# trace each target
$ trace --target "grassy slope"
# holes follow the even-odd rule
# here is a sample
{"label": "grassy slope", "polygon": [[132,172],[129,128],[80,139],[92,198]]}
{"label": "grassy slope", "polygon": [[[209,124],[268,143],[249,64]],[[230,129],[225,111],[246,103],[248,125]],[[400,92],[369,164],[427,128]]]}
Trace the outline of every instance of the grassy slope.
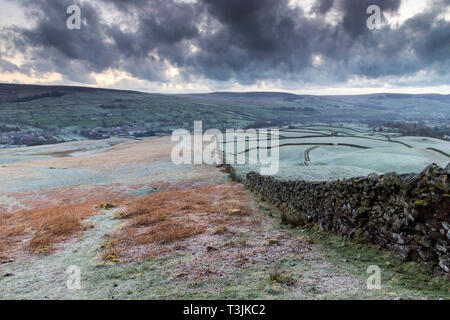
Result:
{"label": "grassy slope", "polygon": [[[279,226],[284,229],[289,229],[292,235],[306,236],[318,245],[326,258],[339,269],[354,275],[363,281],[368,279],[367,268],[372,265],[380,266],[381,272],[381,290],[375,293],[375,297],[384,298],[408,298],[415,299],[419,298],[438,299],[442,298],[446,299],[450,299],[450,279],[440,276],[435,276],[424,267],[414,262],[403,262],[397,258],[390,252],[378,246],[356,243],[340,236],[329,233],[322,232],[314,227],[294,228],[287,226]],[[277,219],[279,219],[279,214],[278,210],[269,205],[268,208]],[[357,299],[362,297],[347,297]]]}
{"label": "grassy slope", "polygon": [[[133,95],[101,96],[93,94],[84,94],[76,93],[54,98],[46,98],[27,102],[3,104],[0,114],[0,124],[13,124],[22,128],[37,129],[49,128],[60,129],[78,130],[103,126],[109,127],[138,122],[150,123],[157,127],[191,127],[194,120],[203,120],[211,125],[218,125],[228,120],[236,120],[240,118],[232,107],[224,111],[217,107],[211,114],[211,107],[195,103],[175,97],[144,95]],[[103,104],[122,105],[127,107],[115,109],[100,108]]]}
{"label": "grassy slope", "polygon": [[[131,124],[135,122],[143,122],[161,129],[167,129],[173,127],[192,127],[194,120],[203,120],[208,127],[223,128],[232,128],[236,125],[243,126],[259,121],[313,122],[323,120],[396,119],[429,119],[435,121],[445,121],[448,117],[450,98],[446,96],[424,95],[412,96],[408,95],[332,96],[301,96],[279,93],[245,93],[241,94],[221,93],[198,95],[166,95],[148,94],[130,91],[108,90],[77,87],[13,85],[0,84],[0,125],[14,125],[22,129],[65,128],[72,130],[97,127],[104,125],[108,127],[123,124]],[[122,106],[114,109],[100,108],[101,105]],[[56,92],[65,95],[53,97],[44,96]],[[31,98],[30,101],[16,102],[24,98]],[[43,98],[38,97],[44,94]]]}
{"label": "grassy slope", "polygon": [[[274,207],[255,198],[253,205],[260,209],[257,215],[267,223],[264,231],[276,235],[284,232],[289,236],[279,241],[287,241],[300,237],[315,245],[310,252],[296,257],[286,257],[273,261],[269,259],[253,263],[242,263],[237,260],[234,272],[223,275],[211,274],[195,279],[180,277],[179,266],[201,259],[206,254],[202,251],[193,253],[187,252],[176,252],[135,262],[122,264],[102,263],[98,258],[100,245],[104,234],[116,228],[120,222],[114,218],[114,212],[105,211],[85,222],[94,223],[96,227],[62,251],[41,257],[39,263],[27,262],[3,270],[4,275],[11,272],[12,276],[0,277],[1,298],[26,297],[30,298],[133,299],[442,299],[450,299],[450,281],[440,277],[435,277],[418,265],[399,261],[386,251],[375,247],[369,247],[348,241],[340,237],[322,233],[316,230],[293,228],[280,224],[279,212]],[[63,267],[72,264],[80,266],[82,271],[82,291],[70,291],[65,288]],[[364,288],[368,276],[366,270],[369,265],[379,265],[382,271],[382,289],[372,291]],[[251,229],[229,238],[225,237],[224,242],[232,240],[236,243],[247,241],[253,237]],[[280,274],[276,281],[271,281],[270,276],[276,267]],[[222,261],[216,261],[217,266],[221,265]],[[214,243],[216,247],[221,243]]]}

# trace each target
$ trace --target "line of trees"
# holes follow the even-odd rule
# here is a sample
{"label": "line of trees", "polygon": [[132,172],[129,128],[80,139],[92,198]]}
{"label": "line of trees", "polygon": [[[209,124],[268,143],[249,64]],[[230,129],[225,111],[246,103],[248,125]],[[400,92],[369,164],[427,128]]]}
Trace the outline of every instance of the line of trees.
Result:
{"label": "line of trees", "polygon": [[376,131],[383,132],[384,130],[389,131],[389,129],[394,129],[400,133],[404,135],[413,136],[418,136],[431,137],[448,140],[450,136],[450,125],[430,126],[424,123],[418,122],[395,121],[375,120],[369,120],[364,122]]}

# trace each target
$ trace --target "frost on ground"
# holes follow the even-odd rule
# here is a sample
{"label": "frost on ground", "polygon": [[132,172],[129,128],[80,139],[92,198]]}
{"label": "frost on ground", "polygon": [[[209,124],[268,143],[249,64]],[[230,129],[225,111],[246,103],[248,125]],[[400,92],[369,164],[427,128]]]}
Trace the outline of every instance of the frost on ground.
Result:
{"label": "frost on ground", "polygon": [[[394,171],[399,174],[412,173],[419,173],[427,166],[434,163],[444,167],[449,163],[450,142],[434,138],[420,137],[409,137],[385,132],[379,133],[367,130],[328,126],[306,126],[296,128],[280,130],[279,141],[273,140],[267,145],[274,146],[279,146],[280,169],[275,176],[280,179],[299,179],[311,181],[320,181],[335,179],[351,178],[357,176],[366,176],[371,173],[384,174]],[[234,165],[238,176],[243,177],[250,171],[259,171],[259,165]],[[246,163],[250,163],[249,158],[255,160],[256,154],[247,141],[245,152]],[[234,155],[227,152],[227,158],[232,159]],[[244,142],[244,136],[239,140]],[[221,148],[229,152],[226,148]]]}
{"label": "frost on ground", "polygon": [[[89,141],[89,147],[77,146],[77,150],[90,148],[89,153],[66,154],[67,145],[52,146],[49,153],[41,146],[38,153],[54,154],[43,159],[30,152],[30,158],[8,163],[0,170],[1,185],[0,210],[0,261],[0,299],[287,299],[448,298],[448,288],[430,275],[420,273],[422,278],[413,282],[399,278],[397,271],[407,266],[387,254],[346,242],[339,238],[281,225],[277,210],[268,204],[262,203],[244,189],[242,185],[232,182],[220,168],[211,167],[175,166],[170,161],[170,145],[168,137],[126,142],[106,147],[104,142],[98,142],[98,153]],[[70,228],[59,230],[51,225],[39,225],[29,215],[37,214],[56,219],[68,212],[56,208],[74,208],[78,206],[90,209],[85,212],[71,215]],[[367,290],[367,266],[371,264],[381,265],[383,272],[382,290]],[[73,265],[80,269],[80,289],[69,288],[66,282],[74,276],[66,271]],[[37,237],[37,246],[28,246]]]}

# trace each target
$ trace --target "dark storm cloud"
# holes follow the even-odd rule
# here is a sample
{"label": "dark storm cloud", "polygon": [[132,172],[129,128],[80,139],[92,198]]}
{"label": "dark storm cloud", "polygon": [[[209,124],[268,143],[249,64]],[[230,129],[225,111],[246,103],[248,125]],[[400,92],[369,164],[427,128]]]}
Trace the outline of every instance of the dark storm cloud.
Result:
{"label": "dark storm cloud", "polygon": [[[403,28],[410,37],[415,36],[414,40],[411,45],[422,65],[433,65],[436,72],[442,74],[448,74],[450,69],[450,23],[444,20],[435,20],[432,17],[440,13],[442,8],[437,7],[434,11],[421,14],[405,23]],[[450,5],[450,0],[445,0],[444,2]]]}
{"label": "dark storm cloud", "polygon": [[[67,30],[65,21],[67,5],[74,4],[73,0],[50,0],[42,1],[20,0],[23,5],[37,20],[35,27],[8,29],[12,33],[16,49],[29,54],[33,59],[26,67],[62,73],[66,78],[79,81],[89,81],[89,72],[101,72],[111,68],[129,72],[136,78],[164,82],[167,63],[179,67],[183,78],[187,80],[195,80],[199,77],[221,81],[233,79],[245,85],[260,79],[301,80],[314,82],[331,81],[344,81],[356,75],[369,78],[410,75],[425,68],[442,73],[448,71],[450,46],[450,25],[448,21],[437,19],[443,7],[448,6],[450,0],[435,1],[433,6],[394,29],[387,25],[382,30],[369,30],[366,25],[368,15],[366,11],[369,5],[378,4],[384,13],[397,13],[401,0],[317,0],[309,13],[298,7],[292,6],[288,0],[199,0],[193,3],[174,0],[100,0],[80,3],[84,23],[81,30]],[[104,5],[115,10],[120,18],[116,23],[106,22],[99,8]],[[341,13],[337,24],[330,23],[326,17],[331,10]],[[319,64],[313,57],[319,57]]]}
{"label": "dark storm cloud", "polygon": [[67,15],[66,10],[69,5],[77,4],[77,1],[69,0],[48,0],[40,2],[29,0],[20,0],[31,16],[38,16],[36,27],[29,29],[16,27],[11,31],[15,33],[17,51],[30,53],[37,71],[44,72],[54,71],[63,73],[68,79],[76,81],[87,81],[88,74],[93,71],[98,72],[114,66],[117,56],[115,46],[105,40],[106,27],[101,24],[101,20],[95,8],[87,3],[83,3],[83,29],[74,31],[67,29],[66,24]]}
{"label": "dark storm cloud", "polygon": [[0,71],[5,72],[15,72],[20,70],[17,66],[7,61],[0,58]]}
{"label": "dark storm cloud", "polygon": [[178,65],[183,64],[186,53],[186,44],[185,42],[199,37],[199,31],[196,24],[198,16],[195,6],[166,0],[157,0],[151,1],[151,5],[145,5],[144,1],[140,0],[128,0],[129,6],[125,7],[123,1],[113,1],[119,9],[124,10],[128,14],[132,5],[138,8],[138,20],[136,21],[137,31],[133,33],[123,31],[117,26],[112,26],[107,33],[115,42],[118,50],[127,57],[144,57],[154,50],[157,50],[159,55]]}
{"label": "dark storm cloud", "polygon": [[196,67],[209,77],[214,79],[225,80],[238,74],[240,79],[250,81],[259,74],[274,70],[281,72],[299,71],[310,63],[311,42],[306,33],[313,31],[319,31],[323,27],[316,21],[307,21],[300,10],[289,8],[288,1],[258,0],[250,0],[243,2],[238,0],[222,1],[204,0],[209,18],[219,23],[213,32],[205,32],[199,40],[197,44],[201,49],[192,62]]}

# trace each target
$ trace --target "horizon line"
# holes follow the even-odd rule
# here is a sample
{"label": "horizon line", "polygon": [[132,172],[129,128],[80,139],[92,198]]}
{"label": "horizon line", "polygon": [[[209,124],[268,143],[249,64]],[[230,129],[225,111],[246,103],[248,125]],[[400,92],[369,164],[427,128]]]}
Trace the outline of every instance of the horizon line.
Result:
{"label": "horizon line", "polygon": [[241,94],[258,93],[289,94],[299,96],[321,96],[325,97],[330,96],[357,96],[380,95],[387,94],[420,96],[421,95],[435,95],[448,96],[450,93],[429,92],[421,93],[408,93],[400,91],[392,92],[385,92],[383,91],[377,92],[360,93],[326,94],[297,93],[290,91],[281,89],[269,90],[266,91],[262,90],[236,91],[209,91],[187,92],[174,92],[170,93],[168,92],[146,91],[142,89],[130,89],[112,88],[86,85],[68,84],[44,84],[22,83],[0,82],[0,86],[3,85],[31,86],[40,87],[56,87],[77,88],[81,88],[97,90],[105,90],[129,92],[133,92],[145,94],[170,95],[171,96],[202,95],[213,94]]}

